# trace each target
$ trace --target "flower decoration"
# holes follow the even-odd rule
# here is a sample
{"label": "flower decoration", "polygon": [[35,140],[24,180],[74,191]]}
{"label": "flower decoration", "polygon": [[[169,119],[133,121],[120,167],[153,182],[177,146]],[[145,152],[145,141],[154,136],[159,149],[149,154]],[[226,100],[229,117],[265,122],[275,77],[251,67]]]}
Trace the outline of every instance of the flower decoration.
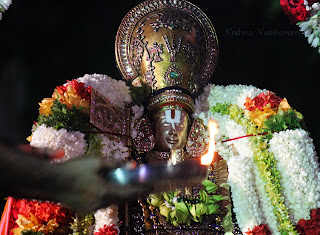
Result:
{"label": "flower decoration", "polygon": [[52,233],[52,232],[63,229],[63,227],[68,225],[71,220],[72,215],[71,211],[60,206],[60,205],[45,201],[43,202],[33,200],[19,199],[14,203],[11,215],[11,219],[13,226],[9,233],[16,235],[23,234],[24,231],[30,230],[44,234]]}
{"label": "flower decoration", "polygon": [[312,211],[311,209],[311,218],[310,220],[306,220],[302,219],[300,220],[297,226],[297,231],[302,235],[311,235],[320,234],[320,209],[315,210],[314,208]]}
{"label": "flower decoration", "polygon": [[291,22],[298,25],[300,29],[300,31],[304,34],[307,39],[309,44],[314,48],[318,48],[320,54],[320,41],[319,30],[320,22],[319,18],[320,14],[320,4],[318,0],[280,0],[280,5],[285,14],[289,15]]}
{"label": "flower decoration", "polygon": [[[200,104],[196,101],[198,111],[194,116],[206,120],[210,118],[219,123],[219,133],[216,138],[218,154],[227,161],[229,174],[227,182],[230,186],[235,215],[241,231],[248,234],[296,234],[300,231],[298,222],[304,224],[316,224],[310,217],[310,210],[315,218],[315,210],[319,209],[320,189],[320,170],[318,160],[312,140],[304,129],[305,127],[302,114],[292,108],[285,98],[280,98],[270,91],[259,89],[251,86],[237,85],[223,86],[209,85],[209,92],[207,92],[207,104]],[[292,4],[299,4],[299,1],[292,1]],[[206,97],[199,97],[203,101]]]}
{"label": "flower decoration", "polygon": [[263,125],[265,120],[267,120],[272,116],[278,113],[287,111],[290,109],[290,105],[288,103],[286,99],[283,99],[270,92],[265,92],[267,93],[260,93],[259,95],[252,99],[248,97],[245,104],[246,108],[244,112],[247,117],[249,117],[260,129]]}
{"label": "flower decoration", "polygon": [[91,93],[92,86],[85,87],[83,83],[74,79],[70,81],[69,80],[67,84],[62,86],[58,86],[53,94],[52,98],[66,105],[66,106],[69,110],[74,106],[78,108],[82,108],[84,111],[88,111],[90,103]]}
{"label": "flower decoration", "polygon": [[271,93],[269,90],[268,92],[260,93],[259,95],[252,99],[249,97],[246,98],[246,102],[244,105],[246,106],[246,110],[253,111],[254,111],[257,109],[264,111],[264,108],[268,106],[270,104],[269,108],[273,109],[278,107],[280,103],[283,99],[275,95],[275,93]]}
{"label": "flower decoration", "polygon": [[117,227],[119,226],[113,225],[107,226],[105,225],[104,227],[99,229],[99,231],[94,233],[94,235],[118,235],[120,232],[119,228]]}
{"label": "flower decoration", "polygon": [[308,13],[306,8],[304,4],[304,0],[280,0],[280,5],[283,10],[285,13],[285,14],[289,15],[291,22],[295,23],[306,20],[307,14]]}
{"label": "flower decoration", "polygon": [[114,205],[112,205],[108,207],[103,209],[99,209],[94,215],[95,219],[94,234],[97,235],[108,235],[119,234],[120,232],[118,225],[119,221],[118,214],[118,206]]}
{"label": "flower decoration", "polygon": [[104,157],[107,160],[124,160],[128,155],[128,148],[124,146],[121,142],[117,142],[104,134],[94,134],[97,130],[90,122],[89,110],[90,106],[92,89],[96,89],[110,100],[123,108],[127,102],[131,102],[130,93],[129,89],[124,82],[115,80],[105,75],[93,74],[69,81],[65,84],[61,86],[56,86],[51,98],[44,98],[40,104],[38,121],[33,126],[32,134],[28,139],[32,147],[47,148],[55,150],[62,149],[65,153],[64,157],[57,159],[51,159],[54,161],[65,161],[79,156],[85,154],[92,154],[96,156]]}
{"label": "flower decoration", "polygon": [[271,235],[271,233],[267,225],[263,224],[256,226],[251,230],[249,228],[249,231],[245,233],[248,235]]}
{"label": "flower decoration", "polygon": [[[131,103],[131,96],[129,88],[124,82],[115,80],[105,75],[93,74],[76,79],[72,79],[63,85],[56,87],[51,97],[43,99],[39,104],[39,116],[32,129],[32,134],[28,139],[32,147],[39,148],[47,148],[51,150],[63,150],[64,155],[58,158],[50,159],[53,163],[58,162],[63,162],[81,156],[99,157],[106,161],[125,161],[128,156],[129,150],[122,142],[117,141],[106,133],[102,133],[94,126],[90,122],[90,109],[92,89],[96,89],[99,93],[118,106],[124,108],[126,103]],[[112,205],[105,209],[101,209],[94,214],[82,215],[75,214],[72,222],[71,216],[72,212],[62,208],[57,204],[33,200],[17,199],[12,211],[11,224],[13,225],[10,235],[31,234],[45,234],[54,233],[67,234],[69,231],[60,231],[63,227],[76,233],[86,234],[92,234],[94,227],[97,234],[119,234],[118,224],[119,220],[118,215],[118,206]],[[139,107],[135,107],[140,113],[144,111]]]}

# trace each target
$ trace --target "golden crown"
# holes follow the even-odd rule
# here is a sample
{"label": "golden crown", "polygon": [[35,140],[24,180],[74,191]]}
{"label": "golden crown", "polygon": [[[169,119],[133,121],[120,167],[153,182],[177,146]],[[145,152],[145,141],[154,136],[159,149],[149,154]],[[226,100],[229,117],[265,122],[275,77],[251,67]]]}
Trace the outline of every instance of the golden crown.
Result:
{"label": "golden crown", "polygon": [[[147,88],[147,95],[153,95],[147,109],[152,109],[156,106],[162,106],[173,103],[185,106],[192,111],[193,101],[191,96],[197,93],[199,89],[206,85],[211,77],[217,64],[218,52],[218,44],[216,34],[211,22],[208,18],[198,7],[184,0],[147,0],[134,7],[123,19],[117,33],[116,40],[116,56],[117,64],[125,80],[131,81],[133,86],[140,86],[145,85]],[[177,96],[172,98],[175,93]]]}

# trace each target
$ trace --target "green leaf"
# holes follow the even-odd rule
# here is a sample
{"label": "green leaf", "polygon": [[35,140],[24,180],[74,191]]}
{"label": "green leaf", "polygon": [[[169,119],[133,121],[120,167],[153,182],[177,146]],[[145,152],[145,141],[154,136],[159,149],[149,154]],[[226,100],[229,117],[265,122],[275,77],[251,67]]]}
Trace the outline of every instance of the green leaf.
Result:
{"label": "green leaf", "polygon": [[164,200],[163,201],[163,196],[160,194],[150,194],[148,198],[147,197],[147,202],[155,207],[160,207],[161,204],[163,204]]}
{"label": "green leaf", "polygon": [[168,218],[170,213],[172,212],[171,208],[167,207],[165,203],[164,203],[159,206],[160,214],[166,217],[167,218]]}
{"label": "green leaf", "polygon": [[196,206],[194,205],[192,205],[189,209],[191,215],[195,218],[197,217],[196,210]]}
{"label": "green leaf", "polygon": [[207,215],[208,213],[209,215],[217,212],[219,208],[219,205],[215,204],[212,204],[208,205]]}
{"label": "green leaf", "polygon": [[208,207],[208,206],[203,203],[197,203],[195,206],[196,210],[196,214],[198,218],[199,217],[202,215],[207,213]]}
{"label": "green leaf", "polygon": [[164,192],[163,195],[164,200],[168,201],[167,202],[171,201],[172,197],[171,199],[170,194],[169,192]]}
{"label": "green leaf", "polygon": [[39,115],[38,118],[37,125],[45,124],[58,130],[63,128],[70,131],[74,131],[89,132],[95,129],[93,127],[90,123],[90,118],[88,113],[84,112],[84,108],[78,108],[74,106],[69,110],[66,105],[57,100],[53,100],[53,105],[51,109],[53,114],[47,116],[45,115]]}
{"label": "green leaf", "polygon": [[176,202],[175,205],[176,209],[180,210],[181,211],[186,214],[190,213],[189,212],[189,211],[186,205],[184,204],[186,203],[180,202]]}

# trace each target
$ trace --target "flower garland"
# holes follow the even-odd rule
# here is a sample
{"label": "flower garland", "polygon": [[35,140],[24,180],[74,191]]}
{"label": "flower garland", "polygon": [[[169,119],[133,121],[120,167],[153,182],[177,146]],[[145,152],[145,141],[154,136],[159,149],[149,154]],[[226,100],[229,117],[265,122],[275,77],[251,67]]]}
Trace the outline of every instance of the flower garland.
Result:
{"label": "flower garland", "polygon": [[118,212],[118,207],[114,205],[112,205],[108,207],[103,209],[99,209],[94,215],[95,218],[94,235],[108,235],[119,234],[120,232],[119,227],[116,225],[119,223]]}
{"label": "flower garland", "polygon": [[[95,156],[100,157],[108,161],[124,161],[129,153],[129,149],[120,142],[115,141],[108,136],[103,134],[95,134],[96,128],[90,124],[90,106],[92,89],[96,89],[100,93],[120,108],[124,108],[126,103],[131,103],[131,96],[129,88],[124,82],[115,80],[105,75],[96,74],[88,75],[69,81],[63,85],[56,87],[51,97],[43,99],[39,104],[39,114],[37,122],[33,123],[32,134],[28,139],[32,147],[41,148],[46,148],[54,150],[64,150],[64,156],[58,159],[50,159],[54,162],[59,162],[68,160],[82,155]],[[76,216],[70,228],[76,234],[89,234],[92,226],[95,228],[95,234],[119,234],[118,221],[118,208],[115,204],[105,209],[97,211],[94,215]],[[34,232],[53,231],[59,225],[58,221],[47,221],[46,225],[40,226],[39,218],[35,215],[31,217],[20,213],[15,218],[13,224],[20,226],[18,234],[25,232],[30,229]],[[43,205],[43,209],[50,210],[49,204],[41,204],[41,202],[36,201],[34,202]],[[135,109],[139,113],[144,111],[138,105]],[[27,223],[31,226],[21,228],[21,224]],[[32,204],[30,210],[37,204]],[[43,226],[41,230],[36,228]]]}
{"label": "flower garland", "polygon": [[64,156],[59,159],[53,159],[56,161],[64,161],[83,155],[86,151],[87,144],[84,138],[85,134],[81,132],[77,131],[76,132],[72,131],[68,131],[64,128],[57,130],[51,127],[49,127],[44,124],[38,126],[33,133],[32,138],[30,144],[32,147],[41,148],[48,148],[53,150],[57,150],[64,149]]}
{"label": "flower garland", "polygon": [[287,14],[290,18],[291,22],[297,24],[299,27],[301,32],[308,38],[308,42],[312,47],[317,48],[320,54],[320,37],[319,33],[320,33],[319,29],[320,23],[320,4],[318,0],[280,0],[280,5],[285,14]]}
{"label": "flower garland", "polygon": [[270,150],[273,154],[277,162],[277,167],[279,170],[284,183],[282,192],[286,199],[286,205],[288,205],[292,221],[296,223],[301,219],[310,220],[310,210],[319,207],[320,193],[320,185],[316,183],[319,182],[319,175],[313,172],[319,172],[319,166],[315,164],[318,160],[316,157],[314,146],[311,139],[306,131],[301,129],[297,129],[295,130],[288,130],[279,133],[275,133],[273,137],[270,141]]}
{"label": "flower garland", "polygon": [[71,220],[72,215],[70,211],[62,207],[58,204],[47,202],[41,202],[33,200],[19,199],[14,202],[11,214],[11,223],[15,222],[14,228],[10,230],[10,235],[20,235],[23,231],[28,230],[32,230],[41,234],[46,234],[59,231],[63,232],[65,228]]}
{"label": "flower garland", "polygon": [[129,89],[124,82],[115,80],[105,75],[94,74],[92,75],[86,75],[77,79],[72,80],[61,86],[57,86],[53,93],[51,98],[44,98],[40,104],[38,120],[33,127],[33,131],[32,136],[28,138],[32,146],[37,147],[43,147],[50,148],[55,150],[61,148],[65,151],[65,157],[56,161],[63,161],[85,154],[83,153],[104,157],[109,160],[124,160],[128,155],[128,149],[121,143],[111,140],[106,135],[88,134],[95,131],[94,127],[90,125],[89,109],[90,105],[91,95],[92,88],[96,89],[103,95],[120,107],[124,107],[126,102],[131,102],[130,93]]}
{"label": "flower garland", "polygon": [[[318,197],[320,191],[318,175],[320,171],[312,140],[302,128],[304,127],[302,120],[303,116],[289,106],[287,100],[278,97],[273,93],[250,86],[234,85],[224,87],[211,85],[208,93],[207,104],[197,108],[198,112],[194,115],[203,119],[214,118],[219,124],[220,133],[217,137],[217,149],[219,153],[227,162],[229,170],[228,182],[231,187],[233,204],[238,224],[243,232],[249,231],[255,231],[256,226],[267,224],[272,234],[289,233],[296,233],[294,225],[301,219],[310,219],[306,215],[313,209],[319,208]],[[289,158],[291,163],[300,166],[304,156],[308,156],[302,168],[293,168],[288,176],[282,175],[287,171],[281,165],[281,160],[287,163]],[[291,188],[298,184],[293,191],[303,190],[303,196],[295,195],[296,199],[292,199],[293,195],[284,192],[283,188]],[[244,192],[250,192],[250,204],[257,205],[256,209],[248,207],[247,196],[243,194],[243,199],[238,196],[245,185]],[[288,151],[294,143],[298,147],[294,150]],[[284,160],[282,155],[285,151],[289,156]],[[276,136],[286,134],[281,140]],[[312,186],[303,188],[306,183]],[[303,198],[310,200],[302,203]],[[295,135],[297,144],[292,139]],[[287,142],[287,149],[282,145]],[[245,186],[248,182],[249,187]],[[203,100],[204,96],[199,98]],[[247,138],[238,138],[243,136]]]}
{"label": "flower garland", "polygon": [[312,209],[310,215],[310,219],[307,221],[303,219],[300,220],[297,226],[297,229],[300,234],[312,235],[320,233],[320,209],[314,210],[316,209]]}
{"label": "flower garland", "polygon": [[225,199],[220,195],[216,195],[214,194],[218,188],[216,184],[209,180],[202,181],[202,187],[199,191],[199,197],[194,199],[183,199],[178,196],[178,190],[163,193],[159,194],[152,194],[148,196],[147,202],[151,205],[159,209],[161,215],[167,218],[167,222],[168,221],[175,226],[182,224],[186,224],[190,225],[192,221],[201,223],[204,215],[209,215],[217,213],[219,208],[217,202]]}

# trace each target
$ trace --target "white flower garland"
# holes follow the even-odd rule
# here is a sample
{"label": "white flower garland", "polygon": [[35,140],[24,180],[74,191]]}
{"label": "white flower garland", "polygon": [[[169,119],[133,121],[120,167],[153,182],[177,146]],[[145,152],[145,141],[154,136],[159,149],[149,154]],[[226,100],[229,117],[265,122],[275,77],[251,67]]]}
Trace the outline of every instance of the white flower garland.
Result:
{"label": "white flower garland", "polygon": [[[244,127],[231,120],[229,116],[217,113],[213,114],[208,109],[219,103],[223,104],[227,103],[236,105],[244,110],[247,96],[252,99],[261,93],[268,90],[262,90],[252,86],[239,85],[221,86],[210,85],[205,92],[196,101],[196,112],[194,117],[202,118],[206,124],[210,117],[219,123],[219,129],[220,133],[216,136],[216,147],[219,154],[227,161],[229,172],[228,183],[231,187],[232,197],[235,212],[238,224],[242,231],[245,232],[257,225],[262,224],[267,224],[272,234],[280,234],[277,219],[274,213],[271,201],[265,190],[265,184],[261,177],[258,168],[253,161],[253,153],[251,149],[249,139],[254,137],[243,138],[222,143],[223,140],[230,139],[246,135],[246,131]],[[312,141],[307,132],[303,130],[288,130],[284,132],[275,133],[270,142],[270,149],[277,161],[277,168],[281,173],[281,184],[284,188],[285,203],[290,213],[292,221],[296,223],[301,219],[309,219],[310,209],[315,209],[320,207],[320,171],[318,161]],[[206,104],[202,103],[205,99],[206,95],[208,95]]]}
{"label": "white flower garland", "polygon": [[105,226],[112,226],[116,225],[118,232],[119,235],[120,231],[117,225],[118,225],[119,221],[118,212],[118,206],[116,205],[112,205],[106,208],[97,210],[94,215],[95,219],[94,232],[97,232]]}
{"label": "white flower garland", "polygon": [[219,134],[216,139],[217,145],[217,150],[220,156],[227,161],[229,174],[228,177],[228,183],[231,188],[232,198],[234,207],[233,209],[237,219],[238,224],[243,233],[264,222],[264,219],[260,209],[260,204],[258,195],[255,189],[256,187],[256,177],[261,178],[253,172],[253,154],[247,138],[239,139],[240,140],[222,143],[222,139],[230,139],[236,137],[242,136],[246,134],[245,128],[234,121],[227,115],[222,115],[218,113],[212,114],[209,113],[210,118],[213,119],[219,123]]}
{"label": "white flower garland", "polygon": [[291,219],[295,224],[301,219],[310,220],[310,210],[320,208],[320,171],[318,163],[317,165],[318,159],[314,147],[313,142],[306,131],[301,129],[296,130],[289,130],[274,134],[273,138],[270,141],[270,149],[277,161],[277,166],[281,174],[281,178],[283,182],[283,194],[285,198],[285,202],[290,212]]}
{"label": "white flower garland", "polygon": [[251,86],[241,85],[230,85],[226,86],[216,85],[211,85],[209,96],[208,95],[207,101],[210,107],[214,106],[218,103],[228,103],[236,105],[241,108],[243,109],[245,108],[244,103],[246,102],[246,98],[248,97],[252,99],[253,98],[263,92],[264,92],[268,91],[264,89],[262,90],[250,85]]}
{"label": "white flower garland", "polygon": [[63,149],[65,153],[64,158],[57,161],[65,161],[79,156],[85,153],[87,144],[84,138],[84,134],[78,131],[72,132],[74,131],[68,131],[65,129],[56,130],[51,127],[47,127],[44,123],[43,125],[38,126],[36,130],[34,131],[32,136],[32,140],[30,144],[32,147],[43,148],[47,148],[55,150]]}
{"label": "white flower garland", "polygon": [[124,81],[120,80],[116,80],[106,75],[98,74],[93,74],[91,75],[87,74],[82,77],[78,78],[77,81],[85,83],[85,87],[91,86],[91,87],[95,89],[104,96],[108,98],[113,103],[121,108],[125,108],[125,104],[127,103],[131,103],[132,99],[131,97],[131,93],[129,88],[125,83]]}

